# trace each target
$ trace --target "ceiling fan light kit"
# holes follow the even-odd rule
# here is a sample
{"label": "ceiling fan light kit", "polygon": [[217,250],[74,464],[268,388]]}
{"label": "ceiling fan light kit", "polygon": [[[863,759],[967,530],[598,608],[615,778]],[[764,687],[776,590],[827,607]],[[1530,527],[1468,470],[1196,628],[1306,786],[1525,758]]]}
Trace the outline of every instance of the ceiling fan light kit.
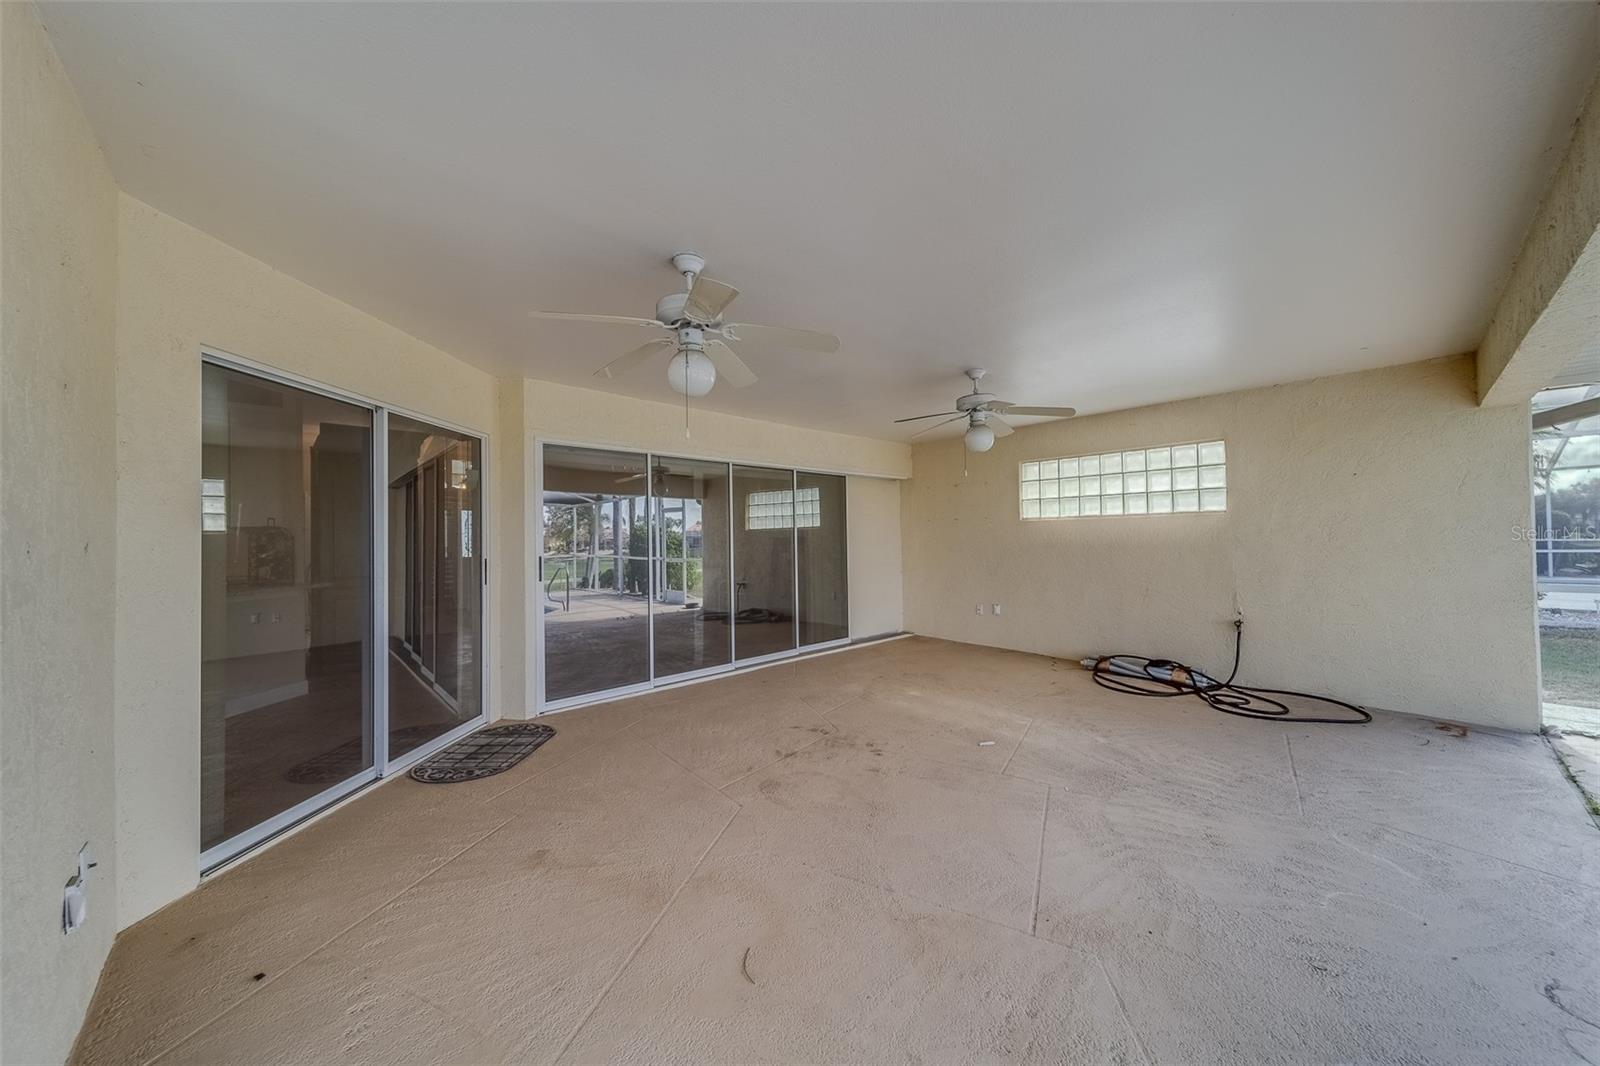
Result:
{"label": "ceiling fan light kit", "polygon": [[659,352],[671,352],[666,379],[673,390],[689,399],[709,395],[719,376],[735,389],[754,384],[758,377],[727,342],[750,342],[830,354],[839,351],[837,336],[809,330],[724,321],[724,314],[740,290],[704,275],[705,257],[688,251],[671,256],[672,267],[684,276],[685,291],[667,294],[657,301],[655,318],[534,311],[530,317],[608,324],[641,326],[668,332],[671,336],[654,339],[618,357],[596,371],[596,376],[610,379],[637,368]]}
{"label": "ceiling fan light kit", "polygon": [[711,391],[716,381],[716,368],[702,348],[684,346],[674,355],[667,368],[667,382],[675,392],[690,398],[702,398]]}
{"label": "ceiling fan light kit", "polygon": [[997,398],[994,394],[980,391],[979,383],[987,372],[981,368],[970,368],[963,373],[972,381],[972,391],[957,398],[953,410],[894,420],[898,424],[937,418],[943,419],[911,435],[915,437],[963,419],[969,424],[963,439],[967,450],[976,453],[986,452],[992,448],[996,439],[1013,433],[1014,429],[1001,417],[1001,413],[1022,416],[1060,419],[1075,416],[1075,409],[1066,407],[1020,406]]}

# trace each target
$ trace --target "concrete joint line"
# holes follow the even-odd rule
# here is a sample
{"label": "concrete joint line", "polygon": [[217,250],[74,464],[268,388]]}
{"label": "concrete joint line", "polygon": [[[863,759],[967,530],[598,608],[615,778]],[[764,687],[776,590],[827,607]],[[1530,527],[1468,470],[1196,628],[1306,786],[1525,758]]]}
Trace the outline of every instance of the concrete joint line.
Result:
{"label": "concrete joint line", "polygon": [[1029,732],[1035,718],[1030,717],[1006,761],[999,772],[999,776],[1006,776],[1006,772]]}
{"label": "concrete joint line", "polygon": [[841,729],[829,716],[830,714],[847,707],[864,699],[864,696],[852,696],[825,711],[813,709],[828,725],[836,730]]}
{"label": "concrete joint line", "polygon": [[675,889],[669,899],[647,928],[575,1026],[551,1061],[559,1061],[628,967],[632,964],[637,955],[669,911],[682,891],[693,878],[702,864],[740,812],[735,810],[713,839],[702,852],[685,877]]}
{"label": "concrete joint line", "polygon": [[1372,819],[1348,815],[1351,820],[1362,822],[1418,839],[1443,847],[1514,866],[1540,876],[1575,885],[1591,890],[1600,889],[1600,885],[1535,867],[1501,856],[1441,840]]}
{"label": "concrete joint line", "polygon": [[434,869],[410,882],[396,892],[336,931],[329,937],[278,971],[255,983],[236,1001],[186,1032],[145,1061],[143,1066],[149,1066],[168,1056],[188,1040],[242,1006],[252,997],[374,915],[475,847],[513,820],[507,818],[496,823],[466,845],[449,856]]}
{"label": "concrete joint line", "polygon": [[1096,952],[1092,952],[1117,1003],[1125,1024],[1149,1066],[1156,1066],[1156,1060],[1145,1044],[1129,1013],[1121,993],[1111,976],[1102,957]]}
{"label": "concrete joint line", "polygon": [[[835,734],[824,734],[789,753],[751,770],[745,773],[721,786],[718,790],[723,791],[753,775],[789,759],[793,757]],[[834,726],[836,732],[838,727]],[[827,723],[832,726],[832,722]]]}
{"label": "concrete joint line", "polygon": [[1042,867],[1051,794],[1051,787],[1047,785],[1041,817],[1041,823],[1036,871],[1036,878],[1032,902],[1029,933],[1037,938],[1037,924],[1042,882]]}
{"label": "concrete joint line", "polygon": [[713,784],[687,766],[680,762],[651,742],[646,740],[641,742],[693,778],[699,783],[716,793],[720,798],[734,804],[736,810],[742,808],[742,804],[728,796],[717,786]]}
{"label": "concrete joint line", "polygon": [[1295,789],[1298,809],[1301,820],[1305,821],[1305,810],[1303,798],[1289,736],[1285,733],[1283,737],[1292,779]]}

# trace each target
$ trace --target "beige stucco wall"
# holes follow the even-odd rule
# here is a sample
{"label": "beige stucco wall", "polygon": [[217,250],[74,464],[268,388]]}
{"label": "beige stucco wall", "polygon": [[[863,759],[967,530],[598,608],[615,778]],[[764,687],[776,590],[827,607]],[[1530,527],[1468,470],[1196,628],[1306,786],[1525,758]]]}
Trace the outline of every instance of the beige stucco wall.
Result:
{"label": "beige stucco wall", "polygon": [[[0,3],[0,440],[0,869],[0,1063],[57,1062],[69,1051],[116,929],[113,743],[114,430],[116,191],[105,161],[31,4]],[[63,886],[85,841],[100,864],[90,875],[87,925],[69,937],[60,928]]]}
{"label": "beige stucco wall", "polygon": [[[120,246],[117,341],[117,522],[119,579],[116,598],[118,854],[121,873],[120,924],[128,925],[196,885],[198,873],[200,540],[198,517],[201,348],[216,349],[389,404],[489,434],[489,476],[498,493],[507,491],[500,471],[499,395],[495,378],[125,195],[119,210]],[[491,596],[498,602],[496,555],[507,541],[504,515],[519,513],[520,503],[489,497]],[[491,705],[497,713],[504,701],[497,668],[508,660],[497,627],[490,627]]]}
{"label": "beige stucco wall", "polygon": [[693,408],[689,412],[689,436],[685,437],[685,410],[682,403],[646,401],[595,390],[532,380],[526,382],[525,408],[528,432],[538,438],[575,443],[619,446],[668,454],[804,467],[821,471],[903,478],[911,474],[911,448],[903,443],[802,428]]}
{"label": "beige stucco wall", "polygon": [[[1025,428],[971,461],[964,478],[959,440],[936,441],[914,449],[915,476],[902,486],[907,628],[927,635],[1073,657],[1110,652],[1146,653],[1225,672],[1231,660],[1231,621],[1236,605],[1245,615],[1243,682],[1324,692],[1374,706],[1529,731],[1539,724],[1532,546],[1518,534],[1531,524],[1528,415],[1525,408],[1476,408],[1474,360],[1464,356]],[[1229,510],[1222,514],[1022,522],[1017,515],[1019,461],[1218,438],[1228,445]],[[999,601],[1004,614],[977,616],[974,604]]]}

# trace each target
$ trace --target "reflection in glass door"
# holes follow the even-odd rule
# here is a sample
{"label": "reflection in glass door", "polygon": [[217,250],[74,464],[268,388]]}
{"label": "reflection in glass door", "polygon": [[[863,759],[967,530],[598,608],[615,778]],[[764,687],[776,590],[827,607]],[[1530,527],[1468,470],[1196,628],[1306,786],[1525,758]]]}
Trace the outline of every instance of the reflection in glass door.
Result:
{"label": "reflection in glass door", "polygon": [[483,683],[483,439],[407,418],[376,405],[340,398],[207,354],[202,362],[201,605],[201,863],[212,869],[390,771],[429,754],[487,718]]}
{"label": "reflection in glass door", "polygon": [[795,519],[797,543],[798,613],[799,645],[806,646],[847,639],[849,635],[848,613],[846,480],[843,476],[800,472],[796,474]]}
{"label": "reflection in glass door", "polygon": [[729,469],[726,463],[656,457],[652,461],[654,599],[651,612],[653,629],[654,675],[658,679],[725,666],[732,660],[732,618],[728,561],[729,541]]}
{"label": "reflection in glass door", "polygon": [[735,667],[849,639],[846,478],[842,476],[541,442],[541,535],[537,596],[540,610],[539,707],[551,709]]}
{"label": "reflection in glass door", "polygon": [[794,471],[745,466],[733,467],[733,555],[736,659],[745,661],[789,651],[796,647],[795,604]]}
{"label": "reflection in glass door", "polygon": [[478,543],[481,521],[481,443],[474,437],[393,414],[388,416],[388,492],[389,622],[385,659],[388,676],[388,756],[392,761],[478,717],[482,712],[482,555]]}
{"label": "reflection in glass door", "polygon": [[254,831],[301,804],[374,774],[371,622],[373,410],[212,364],[202,370],[201,605],[201,844],[204,851]]}
{"label": "reflection in glass door", "polygon": [[543,699],[551,702],[649,682],[651,676],[650,641],[650,544],[648,505],[652,475],[645,455],[551,445],[543,446],[543,538],[538,593],[544,633]]}

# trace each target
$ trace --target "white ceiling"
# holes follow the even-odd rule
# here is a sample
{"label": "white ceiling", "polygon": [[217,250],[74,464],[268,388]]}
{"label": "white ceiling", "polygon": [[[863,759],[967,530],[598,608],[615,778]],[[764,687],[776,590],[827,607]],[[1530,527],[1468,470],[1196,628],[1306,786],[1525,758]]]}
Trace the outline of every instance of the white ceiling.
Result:
{"label": "white ceiling", "polygon": [[596,383],[592,370],[642,339],[626,328],[529,321],[528,308],[646,315],[677,280],[664,258],[687,248],[707,255],[710,274],[743,288],[734,318],[832,330],[844,340],[837,357],[747,350],[761,382],[740,392],[719,384],[705,406],[779,421],[881,436],[905,436],[891,418],[943,409],[963,387],[962,366],[988,366],[993,390],[1016,402],[1108,410],[1473,349],[1600,60],[1600,8],[1593,3],[1151,5],[110,3],[49,3],[43,15],[126,192],[484,368],[669,400],[663,363],[616,382]]}

